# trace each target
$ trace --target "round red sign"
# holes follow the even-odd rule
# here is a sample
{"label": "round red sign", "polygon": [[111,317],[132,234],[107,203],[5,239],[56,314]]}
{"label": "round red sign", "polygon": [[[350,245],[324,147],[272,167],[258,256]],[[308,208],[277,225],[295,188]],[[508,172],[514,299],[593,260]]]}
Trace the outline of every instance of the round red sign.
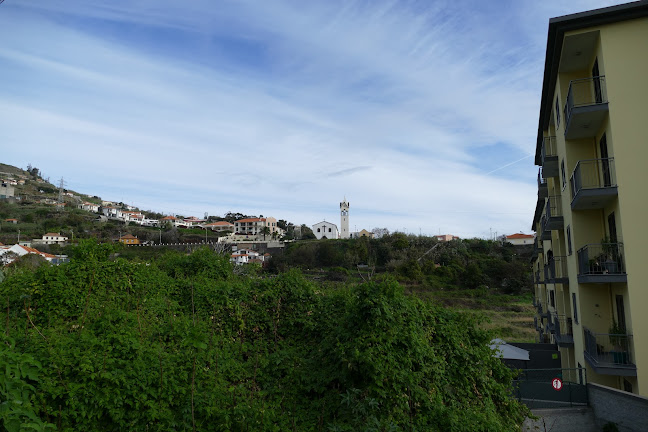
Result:
{"label": "round red sign", "polygon": [[552,381],[552,386],[556,391],[560,391],[561,390],[563,386],[563,382],[558,378],[554,378]]}

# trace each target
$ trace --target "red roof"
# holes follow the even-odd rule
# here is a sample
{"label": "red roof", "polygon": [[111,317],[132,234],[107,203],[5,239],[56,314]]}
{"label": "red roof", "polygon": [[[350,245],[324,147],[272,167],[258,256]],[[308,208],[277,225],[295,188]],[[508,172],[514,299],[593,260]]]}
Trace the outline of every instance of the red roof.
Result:
{"label": "red roof", "polygon": [[249,218],[245,219],[238,220],[235,222],[244,223],[251,222],[255,222],[266,221],[266,218]]}
{"label": "red roof", "polygon": [[59,234],[61,233],[47,233],[45,234],[44,235],[44,236],[57,237],[64,237]]}
{"label": "red roof", "polygon": [[519,233],[517,234],[515,234],[511,235],[505,237],[508,239],[525,239],[534,238],[534,235],[530,235]]}
{"label": "red roof", "polygon": [[220,221],[216,222],[207,224],[207,226],[232,226],[234,225],[230,223],[225,221]]}

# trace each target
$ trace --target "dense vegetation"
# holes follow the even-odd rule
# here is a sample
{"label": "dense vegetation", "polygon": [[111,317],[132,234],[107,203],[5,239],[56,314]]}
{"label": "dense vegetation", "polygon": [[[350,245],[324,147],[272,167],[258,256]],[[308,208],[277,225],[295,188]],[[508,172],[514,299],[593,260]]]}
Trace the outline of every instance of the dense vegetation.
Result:
{"label": "dense vegetation", "polygon": [[524,409],[510,397],[511,372],[493,357],[488,345],[491,335],[477,328],[472,317],[404,295],[400,284],[389,277],[379,277],[368,283],[339,285],[334,288],[317,285],[293,269],[272,277],[234,275],[228,259],[204,248],[190,255],[169,253],[152,262],[115,258],[113,246],[84,243],[74,250],[72,263],[56,267],[45,264],[35,269],[17,267],[8,272],[0,288],[6,322],[0,346],[0,367],[8,371],[0,380],[0,418],[6,430],[117,431],[129,430],[154,431],[206,430],[259,431],[399,431],[516,431]]}
{"label": "dense vegetation", "polygon": [[378,272],[389,272],[402,282],[430,289],[496,289],[508,293],[518,293],[531,290],[531,276],[529,262],[531,249],[517,248],[508,243],[501,244],[497,242],[479,239],[469,239],[444,243],[439,243],[435,238],[394,233],[378,239],[361,238],[350,240],[329,240],[293,243],[288,245],[284,253],[273,258],[270,271],[280,272],[290,268],[297,267],[303,270],[322,269],[340,273],[338,279],[345,273],[356,273],[357,266],[364,264]]}

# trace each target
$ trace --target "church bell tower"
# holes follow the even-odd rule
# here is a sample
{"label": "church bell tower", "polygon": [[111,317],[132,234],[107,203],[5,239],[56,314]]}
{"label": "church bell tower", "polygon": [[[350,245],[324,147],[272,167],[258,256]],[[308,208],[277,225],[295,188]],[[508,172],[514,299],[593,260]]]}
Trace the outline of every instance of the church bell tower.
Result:
{"label": "church bell tower", "polygon": [[349,226],[349,209],[350,205],[347,201],[345,196],[343,203],[342,201],[340,204],[341,223],[340,236],[341,239],[347,239],[350,237]]}

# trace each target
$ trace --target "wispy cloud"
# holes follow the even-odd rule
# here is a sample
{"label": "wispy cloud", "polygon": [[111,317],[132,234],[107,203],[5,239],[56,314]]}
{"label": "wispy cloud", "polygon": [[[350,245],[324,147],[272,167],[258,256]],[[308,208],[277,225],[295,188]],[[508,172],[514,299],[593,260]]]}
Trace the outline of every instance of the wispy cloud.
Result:
{"label": "wispy cloud", "polygon": [[3,3],[0,13],[0,66],[3,72],[0,102],[4,162],[25,165],[30,162],[55,177],[64,176],[72,189],[112,197],[168,212],[221,214],[229,210],[269,215],[309,224],[337,216],[337,204],[345,194],[352,203],[352,225],[367,229],[378,226],[427,232],[452,232],[461,236],[528,230],[535,202],[535,174],[529,154],[533,152],[548,17],[604,5],[610,2],[524,2],[379,1],[373,2],[207,1],[177,2],[156,0],[83,2],[79,0],[24,1]]}

